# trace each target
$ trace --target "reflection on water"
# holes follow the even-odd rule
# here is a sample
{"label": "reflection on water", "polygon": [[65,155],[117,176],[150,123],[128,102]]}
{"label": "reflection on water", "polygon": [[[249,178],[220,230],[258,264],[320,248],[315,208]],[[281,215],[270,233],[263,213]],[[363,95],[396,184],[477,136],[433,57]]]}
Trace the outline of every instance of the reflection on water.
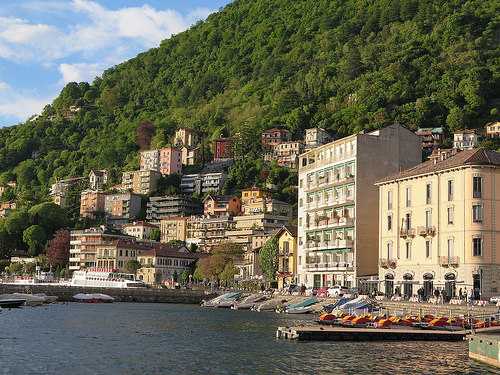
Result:
{"label": "reflection on water", "polygon": [[186,305],[138,304],[114,303],[97,305],[87,304],[54,305],[38,308],[26,308],[18,310],[1,310],[0,317],[0,374],[186,374],[298,374],[483,374],[500,372],[468,360],[466,343],[402,342],[337,343],[329,342],[294,342],[275,339],[276,326],[303,323],[297,317],[271,313],[256,313],[248,311],[212,310]]}

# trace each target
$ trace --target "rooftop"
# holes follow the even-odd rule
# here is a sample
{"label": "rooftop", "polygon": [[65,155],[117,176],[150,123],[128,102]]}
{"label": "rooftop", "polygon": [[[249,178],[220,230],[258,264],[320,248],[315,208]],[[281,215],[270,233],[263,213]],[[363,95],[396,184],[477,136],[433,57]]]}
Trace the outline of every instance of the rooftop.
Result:
{"label": "rooftop", "polygon": [[482,165],[489,165],[500,166],[500,153],[494,151],[483,149],[474,149],[461,151],[443,160],[437,161],[434,159],[429,160],[418,165],[394,175],[386,177],[376,182],[377,184],[381,184],[411,177],[433,173],[463,166]]}

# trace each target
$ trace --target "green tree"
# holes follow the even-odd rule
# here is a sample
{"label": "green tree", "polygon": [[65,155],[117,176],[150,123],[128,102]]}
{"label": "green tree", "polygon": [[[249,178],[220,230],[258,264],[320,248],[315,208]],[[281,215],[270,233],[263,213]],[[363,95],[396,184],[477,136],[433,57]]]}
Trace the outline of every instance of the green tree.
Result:
{"label": "green tree", "polygon": [[159,229],[155,228],[156,229],[152,229],[149,235],[149,239],[153,241],[160,241],[160,238],[161,234]]}
{"label": "green tree", "polygon": [[23,241],[27,244],[30,256],[35,256],[39,254],[42,250],[47,240],[47,236],[45,231],[43,227],[39,225],[32,225],[23,231]]}
{"label": "green tree", "polygon": [[272,238],[267,241],[261,249],[259,253],[259,262],[263,273],[266,278],[269,282],[275,281],[276,277],[276,273],[278,269],[278,242],[277,238],[273,236]]}
{"label": "green tree", "polygon": [[221,281],[225,282],[227,286],[228,285],[232,284],[234,281],[234,276],[238,274],[239,272],[238,268],[234,266],[232,262],[230,260],[224,267],[224,268],[219,277]]}
{"label": "green tree", "polygon": [[128,260],[125,264],[125,270],[130,273],[135,274],[136,274],[139,268],[141,268],[141,263],[134,259],[130,260]]}
{"label": "green tree", "polygon": [[17,262],[15,263],[11,263],[7,268],[6,266],[6,271],[11,275],[21,275],[23,272],[23,264],[21,263],[17,263]]}

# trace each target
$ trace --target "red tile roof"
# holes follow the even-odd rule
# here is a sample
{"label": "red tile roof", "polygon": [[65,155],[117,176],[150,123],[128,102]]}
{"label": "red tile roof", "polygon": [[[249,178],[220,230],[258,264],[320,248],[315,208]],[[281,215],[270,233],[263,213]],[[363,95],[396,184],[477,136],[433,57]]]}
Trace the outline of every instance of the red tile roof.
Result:
{"label": "red tile roof", "polygon": [[471,150],[465,150],[460,152],[441,161],[429,160],[414,167],[394,175],[389,176],[378,181],[377,184],[381,184],[411,177],[421,175],[433,173],[446,170],[464,166],[481,165],[489,165],[500,166],[500,153],[494,151],[483,149],[475,149]]}

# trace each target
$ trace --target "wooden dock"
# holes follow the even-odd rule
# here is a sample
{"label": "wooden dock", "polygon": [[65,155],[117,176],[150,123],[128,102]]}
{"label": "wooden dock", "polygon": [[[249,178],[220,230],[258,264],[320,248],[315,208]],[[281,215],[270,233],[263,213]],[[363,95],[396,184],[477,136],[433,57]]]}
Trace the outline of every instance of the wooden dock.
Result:
{"label": "wooden dock", "polygon": [[467,331],[463,330],[457,331],[428,330],[405,328],[390,328],[386,329],[374,328],[350,328],[322,326],[316,326],[290,327],[278,327],[276,334],[276,338],[306,341],[461,341],[465,339]]}

